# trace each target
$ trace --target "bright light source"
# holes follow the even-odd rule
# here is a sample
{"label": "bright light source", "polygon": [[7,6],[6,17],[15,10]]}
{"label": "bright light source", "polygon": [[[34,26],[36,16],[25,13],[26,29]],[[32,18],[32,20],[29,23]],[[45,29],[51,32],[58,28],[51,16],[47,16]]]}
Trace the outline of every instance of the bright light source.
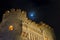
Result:
{"label": "bright light source", "polygon": [[10,25],[9,28],[10,32],[11,31],[14,29],[12,25]]}
{"label": "bright light source", "polygon": [[36,17],[36,12],[34,11],[30,11],[28,14],[28,18],[34,20]]}
{"label": "bright light source", "polygon": [[31,14],[32,18],[34,15],[35,14]]}

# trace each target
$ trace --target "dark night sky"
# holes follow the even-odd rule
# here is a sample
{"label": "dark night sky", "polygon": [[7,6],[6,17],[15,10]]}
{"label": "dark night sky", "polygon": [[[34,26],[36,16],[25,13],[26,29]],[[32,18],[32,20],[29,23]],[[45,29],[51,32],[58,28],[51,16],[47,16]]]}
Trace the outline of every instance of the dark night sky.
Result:
{"label": "dark night sky", "polygon": [[[56,36],[57,40],[59,40],[60,34],[60,30],[59,32],[60,28],[59,30],[60,26],[59,24],[60,22],[60,7],[59,3],[60,1],[54,0],[0,0],[0,20],[1,22],[2,15],[5,10],[13,8],[20,8],[28,11],[29,10],[35,9],[35,11],[39,12],[37,14],[39,18],[41,16],[41,10],[43,14],[42,16],[44,16],[43,21],[48,24],[52,26],[54,29]],[[41,19],[39,19],[39,20],[40,20]]]}

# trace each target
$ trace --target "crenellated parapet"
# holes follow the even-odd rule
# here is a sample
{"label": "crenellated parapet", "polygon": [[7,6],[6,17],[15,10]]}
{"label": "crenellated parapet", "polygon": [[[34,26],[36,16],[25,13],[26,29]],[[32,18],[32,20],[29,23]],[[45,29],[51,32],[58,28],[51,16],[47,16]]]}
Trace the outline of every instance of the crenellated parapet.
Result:
{"label": "crenellated parapet", "polygon": [[22,21],[22,32],[21,36],[22,40],[54,40],[54,33],[53,28],[52,28],[47,24],[42,21],[39,23],[37,23],[29,19],[28,20],[27,13],[27,12],[23,10],[19,9],[13,9],[6,11],[3,15],[3,20],[1,21],[7,20],[5,19],[9,19],[12,20],[9,18],[20,20]]}

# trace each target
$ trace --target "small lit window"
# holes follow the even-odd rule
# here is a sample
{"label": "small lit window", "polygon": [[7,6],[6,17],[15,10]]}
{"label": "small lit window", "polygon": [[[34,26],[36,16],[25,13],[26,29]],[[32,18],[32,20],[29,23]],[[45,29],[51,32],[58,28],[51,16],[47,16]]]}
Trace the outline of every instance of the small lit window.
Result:
{"label": "small lit window", "polygon": [[10,25],[9,28],[10,32],[11,31],[14,29],[12,25]]}

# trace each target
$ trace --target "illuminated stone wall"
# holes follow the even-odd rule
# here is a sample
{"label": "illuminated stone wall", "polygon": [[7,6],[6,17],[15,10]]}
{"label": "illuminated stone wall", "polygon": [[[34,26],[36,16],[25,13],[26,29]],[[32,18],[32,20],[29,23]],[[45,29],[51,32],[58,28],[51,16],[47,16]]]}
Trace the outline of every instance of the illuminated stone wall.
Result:
{"label": "illuminated stone wall", "polygon": [[23,24],[22,29],[22,36],[21,34],[22,40],[56,40],[54,39],[55,37],[53,29],[47,24],[42,22],[41,22],[38,24],[30,20],[26,17],[26,12],[23,11],[22,15],[21,13],[22,22],[23,20],[22,26]]}
{"label": "illuminated stone wall", "polygon": [[[16,18],[22,21],[22,33],[21,36],[19,35],[18,39],[17,40],[55,40],[55,35],[54,35],[54,32],[52,28],[48,24],[41,22],[38,24],[32,21],[32,20],[30,20],[26,17],[26,13],[27,13],[26,11],[22,11],[19,9],[18,10],[12,9],[11,11],[7,11],[7,12],[5,12],[5,14],[3,15],[3,22],[4,20],[9,17],[10,18],[11,17],[12,18],[12,17]],[[13,16],[11,17],[11,16]],[[10,17],[9,16],[10,16]]]}

